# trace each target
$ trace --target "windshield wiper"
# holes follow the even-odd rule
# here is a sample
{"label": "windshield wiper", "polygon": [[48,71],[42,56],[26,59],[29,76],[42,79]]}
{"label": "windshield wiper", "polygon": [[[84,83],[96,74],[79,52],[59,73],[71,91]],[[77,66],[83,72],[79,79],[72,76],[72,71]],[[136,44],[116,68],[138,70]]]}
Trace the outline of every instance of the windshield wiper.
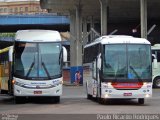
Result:
{"label": "windshield wiper", "polygon": [[30,67],[28,72],[27,73],[26,78],[28,78],[28,76],[29,76],[31,71],[35,64],[35,56],[34,54],[34,59]]}
{"label": "windshield wiper", "polygon": [[129,66],[134,73],[137,77],[139,82],[143,82],[139,75],[138,74],[132,66]]}
{"label": "windshield wiper", "polygon": [[35,63],[34,61],[33,61],[30,67],[28,72],[27,73],[26,77],[27,79]]}
{"label": "windshield wiper", "polygon": [[49,79],[51,79],[51,78],[48,71],[44,62],[42,62],[42,65]]}

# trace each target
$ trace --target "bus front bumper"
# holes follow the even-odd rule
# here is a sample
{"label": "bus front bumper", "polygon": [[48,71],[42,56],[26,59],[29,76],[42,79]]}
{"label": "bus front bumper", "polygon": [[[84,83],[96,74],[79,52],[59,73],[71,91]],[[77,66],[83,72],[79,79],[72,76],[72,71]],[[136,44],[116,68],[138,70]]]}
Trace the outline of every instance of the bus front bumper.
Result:
{"label": "bus front bumper", "polygon": [[44,89],[32,89],[21,87],[17,85],[14,85],[14,96],[61,96],[62,94],[62,84],[61,84],[57,86],[52,88]]}

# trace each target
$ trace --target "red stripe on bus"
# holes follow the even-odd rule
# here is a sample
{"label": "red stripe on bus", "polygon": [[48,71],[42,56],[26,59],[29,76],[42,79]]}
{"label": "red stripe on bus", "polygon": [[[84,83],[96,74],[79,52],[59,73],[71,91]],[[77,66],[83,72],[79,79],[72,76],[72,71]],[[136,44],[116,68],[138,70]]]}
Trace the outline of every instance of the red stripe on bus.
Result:
{"label": "red stripe on bus", "polygon": [[127,82],[123,83],[112,83],[112,86],[117,89],[138,89],[142,87],[143,86],[143,82],[132,83],[128,83]]}

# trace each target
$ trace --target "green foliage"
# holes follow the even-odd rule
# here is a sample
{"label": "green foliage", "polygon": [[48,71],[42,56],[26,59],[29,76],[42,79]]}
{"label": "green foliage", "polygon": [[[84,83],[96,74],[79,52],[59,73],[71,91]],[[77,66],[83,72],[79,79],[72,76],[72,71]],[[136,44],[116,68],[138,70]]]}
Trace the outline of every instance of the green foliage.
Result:
{"label": "green foliage", "polygon": [[0,37],[15,37],[15,33],[0,33]]}

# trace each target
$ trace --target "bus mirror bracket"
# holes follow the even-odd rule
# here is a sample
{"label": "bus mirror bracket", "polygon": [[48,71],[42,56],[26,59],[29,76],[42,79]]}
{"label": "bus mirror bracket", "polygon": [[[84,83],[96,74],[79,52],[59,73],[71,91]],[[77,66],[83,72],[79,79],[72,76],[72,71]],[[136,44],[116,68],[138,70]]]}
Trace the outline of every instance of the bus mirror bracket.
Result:
{"label": "bus mirror bracket", "polygon": [[97,67],[100,71],[101,69],[101,52],[97,57]]}
{"label": "bus mirror bracket", "polygon": [[152,53],[153,61],[153,68],[156,68],[154,69],[158,68],[156,56],[153,54]]}
{"label": "bus mirror bracket", "polygon": [[153,62],[153,66],[154,68],[158,68],[157,61],[157,59],[154,59]]}
{"label": "bus mirror bracket", "polygon": [[63,53],[63,62],[65,62],[66,64],[67,60],[67,51],[65,47],[63,46],[62,45]]}

